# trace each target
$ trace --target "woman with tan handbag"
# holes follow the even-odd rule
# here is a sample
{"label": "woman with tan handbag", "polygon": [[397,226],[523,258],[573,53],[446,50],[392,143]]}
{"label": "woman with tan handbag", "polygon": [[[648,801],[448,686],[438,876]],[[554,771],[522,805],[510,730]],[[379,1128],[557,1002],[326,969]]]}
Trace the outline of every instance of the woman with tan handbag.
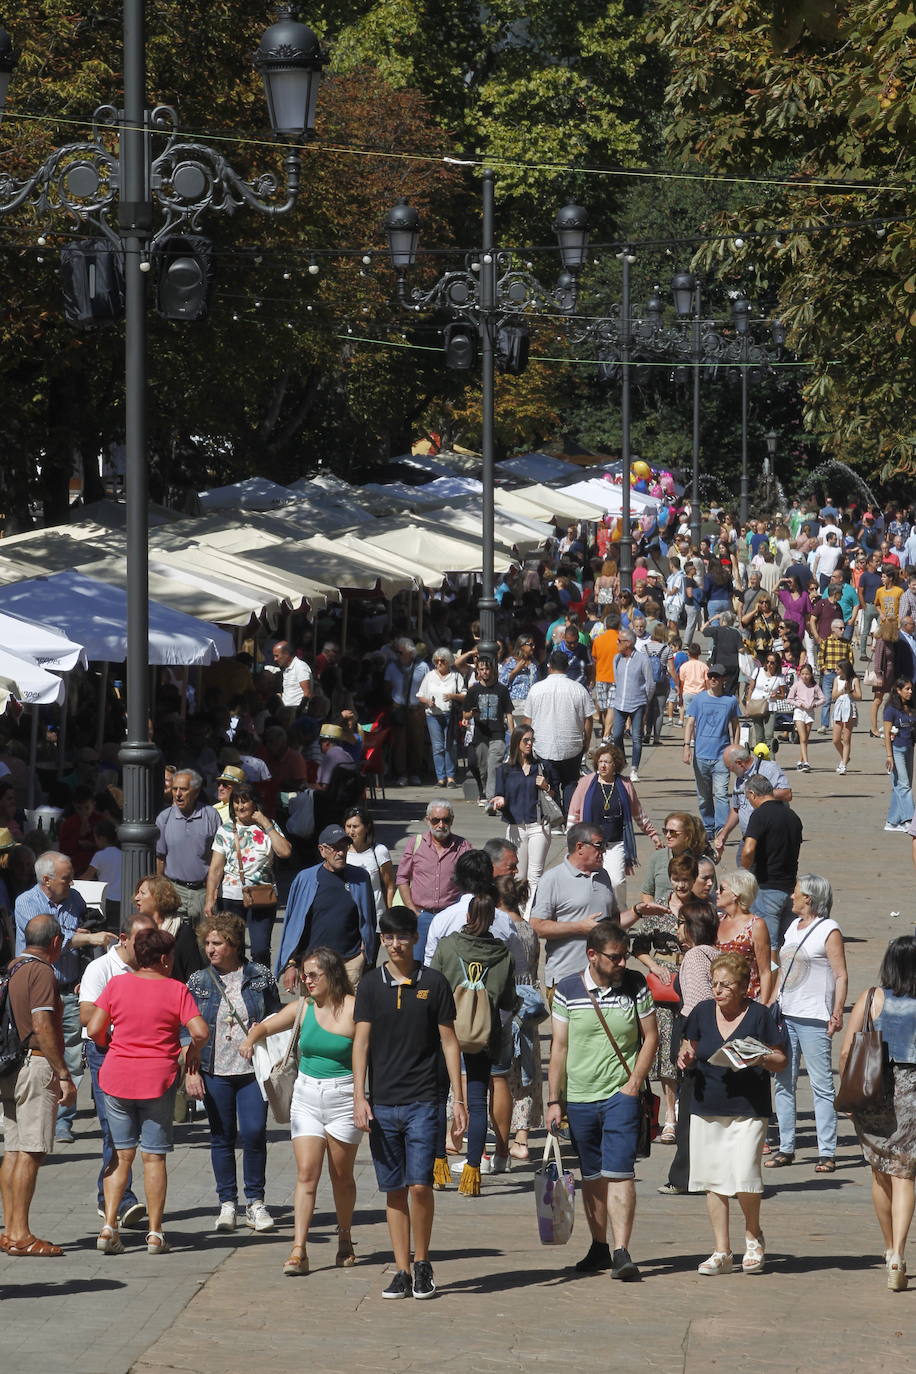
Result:
{"label": "woman with tan handbag", "polygon": [[285,859],[291,854],[291,845],[275,823],[269,820],[260,809],[257,795],[251,787],[242,784],[233,786],[229,801],[229,818],[214,835],[204,911],[206,918],[211,918],[217,910],[232,912],[245,918],[248,931],[250,959],[269,967],[271,934],[277,911],[277,892],[273,866],[275,858]]}
{"label": "woman with tan handbag", "polygon": [[298,975],[306,991],[304,1014],[298,1000],[286,1004],[280,1011],[251,1027],[239,1050],[243,1057],[250,1060],[255,1044],[270,1035],[300,1026],[295,1052],[299,1067],[290,1110],[290,1130],[298,1175],[294,1195],[294,1245],[282,1268],[285,1276],[301,1276],[310,1273],[306,1247],[326,1151],[338,1223],[337,1267],[351,1267],[356,1261],[350,1233],[356,1197],[354,1163],[363,1132],[354,1125],[352,1052],[354,1035],[354,998],[343,960],[331,949],[319,946],[301,958]]}
{"label": "woman with tan handbag", "polygon": [[914,1180],[916,1176],[916,937],[903,935],[887,945],[876,986],[862,993],[850,1014],[840,1055],[841,1089],[853,1087],[844,1071],[858,1033],[868,1028],[872,1020],[886,1047],[886,1062],[889,1068],[887,1100],[878,1106],[852,1111],[852,1118],[866,1162],[871,1166],[873,1178],[872,1199],[884,1241],[888,1289],[899,1292],[907,1288],[905,1246],[914,1212]]}

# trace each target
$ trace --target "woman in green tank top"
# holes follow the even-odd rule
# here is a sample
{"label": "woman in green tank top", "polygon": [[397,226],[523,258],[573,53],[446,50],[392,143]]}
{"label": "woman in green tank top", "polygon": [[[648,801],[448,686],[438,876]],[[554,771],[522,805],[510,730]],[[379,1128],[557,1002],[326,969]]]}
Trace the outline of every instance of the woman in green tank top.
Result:
{"label": "woman in green tank top", "polygon": [[[355,1263],[351,1227],[356,1195],[354,1164],[362,1133],[353,1121],[352,1049],[354,1034],[354,997],[343,961],[336,952],[321,946],[300,958],[299,976],[307,991],[298,1042],[299,1072],[293,1094],[291,1113],[291,1137],[298,1172],[294,1196],[294,1246],[283,1267],[286,1276],[308,1275],[307,1239],[315,1208],[315,1200],[326,1151],[338,1223],[337,1267],[349,1267]],[[249,1058],[257,1041],[297,1024],[300,1003],[295,1000],[251,1029],[239,1052]]]}

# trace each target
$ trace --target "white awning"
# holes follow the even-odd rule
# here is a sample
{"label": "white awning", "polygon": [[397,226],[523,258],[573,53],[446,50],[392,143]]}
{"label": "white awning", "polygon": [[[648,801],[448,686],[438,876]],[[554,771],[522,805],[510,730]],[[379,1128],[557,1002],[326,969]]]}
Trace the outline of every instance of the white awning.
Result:
{"label": "white awning", "polygon": [[5,649],[18,657],[47,670],[67,672],[78,666],[87,666],[87,656],[82,645],[69,638],[52,623],[37,623],[29,618],[8,612],[0,613],[0,641]]}
{"label": "white awning", "polygon": [[26,660],[0,648],[0,699],[12,695],[22,703],[41,705],[58,704],[64,700],[65,687],[62,679]]}
{"label": "white awning", "polygon": [[198,496],[202,512],[220,510],[236,511],[240,509],[264,510],[279,506],[291,500],[295,494],[289,489],[262,477],[251,477],[240,482],[199,492]]}
{"label": "white awning", "polygon": [[544,483],[561,480],[571,480],[578,470],[577,465],[561,459],[538,452],[532,452],[502,461],[495,465],[496,471],[504,477],[522,478],[530,482]]}

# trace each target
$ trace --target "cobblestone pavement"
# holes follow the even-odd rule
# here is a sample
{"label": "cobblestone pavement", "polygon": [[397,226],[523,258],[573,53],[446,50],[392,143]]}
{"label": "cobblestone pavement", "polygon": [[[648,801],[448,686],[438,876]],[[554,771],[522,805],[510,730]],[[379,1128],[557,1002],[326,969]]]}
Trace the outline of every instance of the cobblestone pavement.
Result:
{"label": "cobblestone pavement", "polygon": [[[40,1175],[33,1229],[67,1247],[64,1259],[31,1262],[0,1257],[3,1328],[0,1369],[48,1374],[156,1374],[167,1369],[212,1374],[288,1373],[312,1366],[325,1374],[461,1367],[477,1370],[634,1370],[829,1371],[840,1374],[876,1366],[907,1368],[916,1356],[916,1293],[890,1294],[885,1288],[869,1184],[848,1123],[841,1123],[838,1171],[832,1176],[814,1176],[816,1152],[807,1083],[802,1079],[802,1133],[796,1165],[774,1176],[762,1211],[769,1257],[765,1275],[703,1279],[695,1267],[712,1249],[702,1197],[659,1197],[670,1154],[660,1145],[639,1168],[637,1219],[632,1249],[645,1277],[642,1285],[614,1285],[607,1275],[578,1279],[568,1269],[588,1246],[581,1210],[570,1246],[553,1250],[537,1245],[529,1165],[484,1182],[479,1200],[439,1194],[432,1252],[440,1293],[432,1304],[382,1302],[389,1258],[383,1208],[365,1146],[358,1157],[357,1267],[334,1269],[335,1234],[329,1192],[323,1187],[310,1254],[311,1276],[289,1281],[280,1273],[291,1235],[292,1160],[284,1130],[272,1129],[267,1196],[279,1224],[275,1234],[214,1235],[216,1207],[204,1124],[180,1129],[171,1163],[166,1229],[174,1251],[165,1257],[146,1256],[142,1233],[126,1233],[127,1255],[107,1258],[94,1250],[98,1136],[84,1082],[75,1145],[60,1148]],[[795,774],[795,747],[782,747],[806,830],[802,870],[827,874],[840,894],[834,912],[847,937],[852,999],[874,975],[887,939],[914,928],[914,876],[907,837],[883,832],[887,789],[881,745],[858,730],[849,774],[839,779],[830,742],[815,736],[812,774]],[[671,737],[644,759],[639,793],[656,823],[673,805],[693,806],[690,775]],[[394,790],[380,806],[380,838],[392,844],[420,825],[426,792]],[[499,831],[496,823],[456,795],[457,831],[478,842]]]}

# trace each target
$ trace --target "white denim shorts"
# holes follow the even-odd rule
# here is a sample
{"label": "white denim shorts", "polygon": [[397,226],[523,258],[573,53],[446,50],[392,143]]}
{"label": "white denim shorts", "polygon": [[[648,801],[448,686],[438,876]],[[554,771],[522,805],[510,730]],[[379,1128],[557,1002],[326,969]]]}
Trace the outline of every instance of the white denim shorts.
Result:
{"label": "white denim shorts", "polygon": [[329,1136],[344,1143],[357,1144],[365,1134],[354,1124],[353,1115],[354,1088],[352,1076],[329,1078],[317,1078],[306,1075],[299,1071],[294,1087],[291,1106],[291,1139],[307,1136],[325,1139]]}

